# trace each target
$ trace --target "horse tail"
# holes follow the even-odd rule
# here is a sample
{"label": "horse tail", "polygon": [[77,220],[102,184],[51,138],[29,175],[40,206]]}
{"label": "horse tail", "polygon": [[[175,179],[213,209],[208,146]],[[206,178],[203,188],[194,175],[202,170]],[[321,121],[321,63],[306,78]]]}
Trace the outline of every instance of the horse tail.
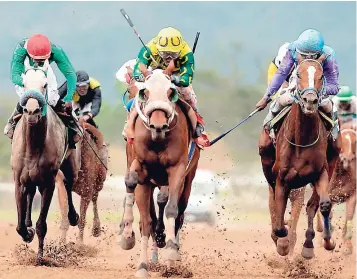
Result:
{"label": "horse tail", "polygon": [[92,125],[88,123],[84,122],[86,123],[83,123],[85,129],[89,130],[97,139],[96,144],[98,148],[100,148],[102,147],[104,142],[104,138],[101,132]]}

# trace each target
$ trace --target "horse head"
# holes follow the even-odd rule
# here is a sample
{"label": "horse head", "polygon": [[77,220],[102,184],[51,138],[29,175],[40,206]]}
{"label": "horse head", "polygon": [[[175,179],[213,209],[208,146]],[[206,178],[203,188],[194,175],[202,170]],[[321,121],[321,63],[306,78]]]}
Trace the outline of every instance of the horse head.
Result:
{"label": "horse head", "polygon": [[145,78],[145,88],[140,90],[138,94],[138,102],[136,102],[137,107],[139,102],[142,106],[142,111],[138,106],[137,109],[139,114],[146,126],[151,132],[153,140],[164,140],[166,133],[169,131],[169,127],[176,114],[175,111],[175,102],[177,101],[179,96],[176,87],[171,82],[172,68],[175,68],[172,62],[165,71],[157,69],[152,72],[148,71],[145,66],[141,64],[140,68]]}
{"label": "horse head", "polygon": [[296,97],[301,108],[303,113],[309,115],[317,112],[319,104],[324,93],[325,89],[325,79],[323,73],[323,68],[322,64],[326,56],[322,54],[317,60],[311,59],[303,59],[300,57],[298,57],[298,66],[296,70],[297,80],[297,91],[295,97]]}
{"label": "horse head", "polygon": [[25,91],[22,95],[20,100],[20,104],[23,108],[23,112],[26,122],[30,125],[35,125],[41,119],[44,108],[46,106],[46,102],[45,95],[47,87],[47,78],[46,76],[49,63],[47,59],[42,67],[36,65],[33,67],[26,67],[24,76],[23,81]]}
{"label": "horse head", "polygon": [[345,123],[341,128],[342,144],[341,150],[339,156],[342,163],[343,168],[348,171],[349,166],[355,166],[356,154],[356,127],[348,123]]}

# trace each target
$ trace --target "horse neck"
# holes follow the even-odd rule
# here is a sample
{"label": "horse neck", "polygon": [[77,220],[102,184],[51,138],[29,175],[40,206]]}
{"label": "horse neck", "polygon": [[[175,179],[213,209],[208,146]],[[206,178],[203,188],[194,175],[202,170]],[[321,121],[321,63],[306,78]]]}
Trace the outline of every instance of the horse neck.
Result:
{"label": "horse neck", "polygon": [[23,137],[25,140],[24,142],[26,153],[30,155],[37,154],[41,153],[44,148],[46,139],[47,137],[47,119],[45,116],[40,119],[36,125],[30,126],[25,119],[24,123],[23,121],[22,129]]}
{"label": "horse neck", "polygon": [[291,140],[296,144],[301,145],[308,145],[314,142],[317,138],[319,134],[319,117],[318,112],[310,115],[307,115],[302,112],[300,105],[293,102],[290,115],[288,122],[288,130],[284,132],[286,132],[287,137]]}

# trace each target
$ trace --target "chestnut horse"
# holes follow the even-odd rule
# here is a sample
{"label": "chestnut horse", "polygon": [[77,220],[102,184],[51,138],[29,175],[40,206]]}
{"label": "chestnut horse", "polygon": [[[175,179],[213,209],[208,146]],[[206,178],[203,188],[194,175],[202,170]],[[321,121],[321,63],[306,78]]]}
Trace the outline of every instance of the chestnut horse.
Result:
{"label": "chestnut horse", "polygon": [[164,252],[164,256],[167,260],[175,261],[180,259],[179,248],[176,237],[184,221],[184,212],[187,206],[192,184],[196,171],[200,154],[200,149],[196,145],[192,159],[189,163],[189,145],[193,139],[193,129],[192,124],[187,115],[187,104],[182,100],[178,98],[178,92],[171,82],[170,76],[172,73],[169,68],[165,71],[155,70],[151,73],[141,64],[141,70],[145,77],[145,89],[140,90],[135,99],[135,105],[139,115],[135,124],[135,138],[132,145],[127,142],[127,171],[125,179],[127,193],[125,198],[123,219],[121,223],[121,245],[123,249],[131,249],[136,244],[132,227],[133,219],[133,205],[136,200],[140,215],[141,247],[140,262],[135,276],[144,278],[148,277],[148,259],[147,252],[149,235],[151,235],[155,243],[155,233],[157,221],[153,200],[153,193],[155,186],[169,186],[169,200],[166,209],[166,217],[168,221],[167,235],[168,239]]}
{"label": "chestnut horse", "polygon": [[[320,204],[321,213],[324,217],[326,233],[325,238],[325,249],[333,250],[335,246],[331,239],[331,235],[329,219],[332,204],[328,192],[329,176],[338,157],[338,153],[328,152],[328,131],[318,111],[319,104],[324,90],[323,61],[326,55],[322,55],[318,60],[306,60],[298,59],[297,76],[297,89],[294,96],[295,101],[292,105],[289,113],[283,121],[277,135],[276,148],[268,152],[260,152],[263,170],[271,188],[269,198],[269,207],[272,220],[272,238],[277,246],[277,250],[280,255],[285,256],[289,253],[289,245],[288,232],[284,225],[284,216],[289,195],[293,189],[301,189],[311,182],[313,186],[313,194],[307,205],[308,227],[302,254],[305,258],[313,257],[313,241],[314,236],[313,219]],[[298,217],[301,209],[301,203],[299,208],[293,207],[295,222]],[[267,135],[264,129],[259,140],[263,142]],[[302,191],[296,196],[302,198],[304,191]]]}
{"label": "chestnut horse", "polygon": [[[346,203],[346,220],[343,233],[344,237],[345,251],[344,249],[345,254],[352,254],[352,221],[355,213],[356,201],[356,126],[351,123],[346,123],[341,126],[342,147],[331,179],[329,185],[329,189],[330,197],[333,203],[336,204]],[[323,232],[323,227],[320,214],[318,214],[318,224],[317,229],[319,232]],[[325,235],[325,230],[323,236]]]}

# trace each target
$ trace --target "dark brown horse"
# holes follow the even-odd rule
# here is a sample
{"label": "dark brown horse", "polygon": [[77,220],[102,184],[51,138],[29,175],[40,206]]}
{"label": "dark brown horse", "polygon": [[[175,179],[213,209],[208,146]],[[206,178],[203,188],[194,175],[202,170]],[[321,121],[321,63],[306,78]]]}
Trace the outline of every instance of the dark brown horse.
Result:
{"label": "dark brown horse", "polygon": [[[341,151],[338,159],[331,179],[329,185],[329,189],[330,197],[333,203],[336,204],[346,203],[346,219],[343,233],[344,237],[344,244],[345,246],[344,253],[351,254],[353,246],[351,241],[352,237],[352,221],[355,213],[356,201],[356,126],[351,123],[346,123],[341,126],[342,146]],[[320,214],[318,214],[318,223],[317,230],[322,233],[323,227]],[[324,236],[326,232],[324,232],[323,237]]]}
{"label": "dark brown horse", "polygon": [[76,181],[78,173],[78,166],[73,149],[69,150],[66,149],[66,127],[50,106],[47,106],[47,112],[43,111],[46,109],[45,89],[46,82],[45,69],[37,68],[29,68],[25,74],[25,82],[24,87],[26,91],[21,98],[20,103],[24,108],[24,113],[15,130],[12,145],[11,165],[14,173],[15,191],[18,215],[18,224],[16,229],[18,233],[24,241],[29,243],[33,240],[35,231],[32,227],[31,213],[32,203],[36,190],[37,185],[41,195],[41,211],[36,226],[36,231],[39,241],[37,260],[41,265],[43,258],[43,253],[44,241],[47,231],[47,225],[46,221],[55,186],[55,179],[60,167],[66,178],[66,188],[69,210],[67,215],[70,223],[73,226],[77,225],[79,217],[74,208],[72,198],[72,185]]}
{"label": "dark brown horse", "polygon": [[[284,215],[286,208],[287,200],[291,190],[304,187],[311,182],[313,186],[313,194],[307,205],[308,227],[302,254],[305,258],[313,257],[313,240],[315,233],[313,227],[313,219],[319,206],[325,219],[325,228],[327,232],[325,236],[325,248],[329,250],[334,249],[335,245],[331,240],[329,216],[331,209],[331,201],[328,194],[329,175],[338,157],[338,153],[328,152],[328,131],[318,111],[318,105],[324,89],[324,80],[322,63],[326,56],[322,56],[317,60],[299,60],[297,71],[297,89],[295,94],[296,102],[292,104],[290,112],[283,122],[277,136],[276,149],[260,152],[263,170],[269,184],[272,188],[269,202],[272,221],[272,237],[277,246],[278,253],[283,256],[289,253],[289,245],[288,232],[284,225]],[[259,141],[263,142],[268,135],[264,130]]]}
{"label": "dark brown horse", "polygon": [[133,144],[127,144],[127,159],[128,167],[125,179],[127,190],[124,205],[124,211],[122,223],[121,246],[125,249],[131,249],[135,243],[134,233],[132,228],[133,218],[133,212],[132,208],[135,200],[138,206],[140,214],[141,246],[140,260],[136,276],[147,278],[148,259],[147,252],[149,235],[155,240],[155,234],[157,219],[154,209],[153,194],[155,186],[169,186],[169,201],[166,207],[166,215],[168,222],[167,235],[168,239],[164,252],[164,258],[174,261],[179,260],[179,248],[176,238],[179,230],[182,226],[192,184],[196,171],[200,154],[199,147],[195,147],[193,157],[190,164],[188,158],[188,147],[193,138],[193,125],[187,115],[190,108],[184,101],[178,99],[178,92],[171,84],[169,68],[165,73],[160,70],[155,70],[152,74],[144,67],[140,67],[146,79],[144,90],[140,90],[136,98],[135,105],[139,115],[135,124],[135,138]]}
{"label": "dark brown horse", "polygon": [[[81,124],[84,129],[84,134],[88,142],[82,137],[78,145],[77,152],[80,157],[81,166],[77,180],[73,187],[73,191],[81,197],[80,202],[80,217],[78,226],[79,228],[79,234],[77,240],[79,244],[83,244],[83,237],[86,220],[86,215],[88,207],[91,201],[93,202],[93,209],[94,215],[92,232],[93,236],[98,237],[101,231],[97,203],[99,193],[103,188],[104,182],[106,178],[107,170],[99,160],[89,145],[90,144],[98,155],[106,167],[108,163],[108,152],[107,147],[104,143],[104,139],[102,133],[89,123],[83,122]],[[62,216],[62,222],[61,226],[62,234],[61,239],[64,243],[66,240],[66,235],[69,225],[66,217],[68,209],[66,205],[65,195],[59,195],[59,200]],[[64,189],[63,184],[64,182],[62,177],[57,177],[56,183],[59,190]]]}

